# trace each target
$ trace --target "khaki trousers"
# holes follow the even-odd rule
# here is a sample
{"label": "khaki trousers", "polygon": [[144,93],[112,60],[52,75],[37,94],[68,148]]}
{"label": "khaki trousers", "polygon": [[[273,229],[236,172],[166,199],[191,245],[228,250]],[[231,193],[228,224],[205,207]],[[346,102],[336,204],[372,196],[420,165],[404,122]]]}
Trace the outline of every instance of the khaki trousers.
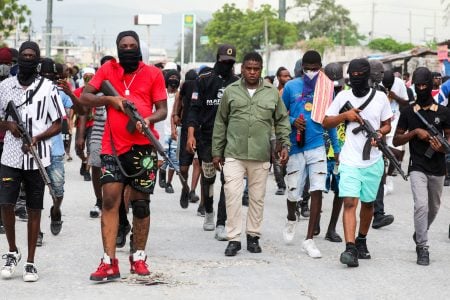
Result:
{"label": "khaki trousers", "polygon": [[249,205],[247,215],[246,230],[246,234],[253,236],[260,236],[261,227],[263,218],[264,202],[266,188],[266,184],[270,163],[266,162],[247,160],[242,160],[231,158],[226,158],[223,170],[225,181],[224,189],[225,193],[227,217],[226,229],[227,231],[227,237],[229,241],[240,241],[240,237],[242,230],[242,199],[244,188],[244,178],[246,174],[248,178]]}

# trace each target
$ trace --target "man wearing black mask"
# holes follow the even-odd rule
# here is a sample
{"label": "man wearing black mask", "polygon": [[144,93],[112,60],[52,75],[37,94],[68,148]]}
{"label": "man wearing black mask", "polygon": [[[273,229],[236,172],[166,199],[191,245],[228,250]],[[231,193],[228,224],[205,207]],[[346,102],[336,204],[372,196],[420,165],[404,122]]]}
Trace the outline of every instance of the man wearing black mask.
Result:
{"label": "man wearing black mask", "polygon": [[[204,201],[205,209],[205,217],[203,228],[206,232],[214,230],[214,215],[213,204],[214,184],[216,176],[216,172],[212,160],[212,135],[216,113],[222,97],[224,89],[239,78],[233,74],[233,68],[236,57],[236,48],[231,45],[224,44],[219,46],[214,69],[209,72],[202,74],[197,81],[197,85],[193,92],[191,105],[187,121],[188,125],[188,136],[186,148],[188,152],[193,153],[197,150],[199,159],[202,169],[201,173],[202,197]],[[222,180],[221,196],[219,201],[216,234],[217,240],[226,240],[225,224],[226,220],[226,212],[223,185],[224,181]],[[188,204],[188,197],[182,197],[180,203],[182,208],[187,208]],[[194,131],[198,131],[198,141],[194,135]],[[186,194],[190,191],[182,191]]]}
{"label": "man wearing black mask", "polygon": [[[166,70],[165,77],[166,86],[167,92],[167,103],[168,111],[166,119],[164,121],[164,145],[165,151],[168,157],[173,161],[175,166],[178,167],[179,163],[176,155],[177,149],[176,126],[173,120],[172,116],[172,112],[175,100],[178,96],[178,90],[180,83],[180,75],[178,71],[174,69]],[[165,161],[160,168],[160,176],[159,181],[163,180],[165,182],[164,186],[166,193],[174,193],[173,187],[171,183],[173,178],[174,173],[174,169]],[[166,171],[167,167],[169,169],[167,173],[168,174],[166,182]]]}
{"label": "man wearing black mask", "polygon": [[[101,226],[104,254],[98,269],[90,275],[90,279],[94,281],[102,281],[120,278],[119,266],[116,256],[116,240],[119,222],[119,209],[121,198],[125,185],[130,185],[129,197],[133,212],[133,248],[129,259],[131,266],[131,272],[142,276],[150,274],[146,260],[145,248],[147,242],[150,224],[150,195],[154,189],[156,173],[156,154],[149,140],[142,133],[142,124],[138,123],[134,132],[130,133],[127,129],[129,118],[124,112],[123,101],[127,100],[133,103],[153,134],[158,138],[158,134],[154,129],[154,123],[164,120],[167,114],[166,92],[164,79],[161,71],[155,67],[144,64],[141,60],[139,37],[133,30],[119,33],[116,41],[118,52],[119,62],[113,59],[103,64],[86,86],[79,100],[80,104],[92,107],[107,105],[107,115],[102,142],[101,158],[102,172],[101,178],[103,197],[101,221]],[[103,80],[109,80],[120,96],[98,96]],[[141,166],[145,167],[143,172]],[[154,106],[156,110],[152,112]]]}
{"label": "man wearing black mask", "polygon": [[[344,206],[343,219],[346,248],[340,257],[341,263],[346,264],[350,267],[355,267],[359,266],[358,259],[371,259],[366,243],[366,237],[373,217],[373,205],[384,170],[384,163],[381,151],[376,147],[376,143],[372,139],[372,146],[369,159],[364,161],[362,155],[364,146],[367,140],[365,133],[361,132],[355,134],[351,131],[363,123],[362,117],[373,126],[380,138],[391,130],[390,122],[392,114],[388,99],[384,93],[377,91],[373,94],[369,85],[370,66],[368,61],[364,59],[355,59],[350,62],[348,70],[352,89],[343,91],[338,94],[328,109],[322,125],[326,128],[332,128],[343,122],[347,122],[345,143],[341,149],[339,171],[340,175],[339,190],[339,196],[344,198]],[[356,211],[359,201],[361,202],[359,232],[355,240],[356,226]],[[344,112],[340,112],[348,100],[354,108]],[[366,104],[362,110],[358,108]]]}
{"label": "man wearing black mask", "polygon": [[[396,146],[409,143],[410,156],[409,173],[414,202],[414,230],[413,239],[416,244],[417,264],[422,265],[429,265],[428,231],[438,212],[440,206],[443,183],[445,175],[445,156],[443,147],[437,138],[430,135],[422,118],[432,125],[450,142],[450,112],[448,108],[436,103],[432,96],[433,80],[431,71],[424,67],[418,67],[413,74],[413,81],[417,98],[414,106],[407,106],[402,109],[393,142]],[[433,151],[427,155],[425,155],[430,146]]]}
{"label": "man wearing black mask", "polygon": [[62,105],[56,86],[50,81],[39,76],[37,68],[39,63],[40,55],[39,47],[35,42],[27,41],[22,44],[19,51],[19,75],[3,80],[0,85],[0,120],[0,129],[7,130],[4,141],[4,151],[1,158],[0,177],[0,201],[2,217],[9,246],[9,252],[4,255],[5,263],[1,270],[1,277],[6,279],[12,277],[16,267],[21,258],[21,254],[16,244],[14,206],[17,200],[21,184],[23,181],[26,194],[26,204],[28,215],[28,255],[23,274],[23,281],[37,281],[39,277],[34,263],[34,259],[39,230],[45,187],[44,181],[41,177],[33,157],[29,152],[30,145],[23,144],[20,131],[17,125],[10,116],[5,120],[5,111],[9,102],[12,101],[21,115],[26,127],[25,130],[29,132],[35,147],[44,167],[48,167],[50,163],[50,138],[61,131]]}

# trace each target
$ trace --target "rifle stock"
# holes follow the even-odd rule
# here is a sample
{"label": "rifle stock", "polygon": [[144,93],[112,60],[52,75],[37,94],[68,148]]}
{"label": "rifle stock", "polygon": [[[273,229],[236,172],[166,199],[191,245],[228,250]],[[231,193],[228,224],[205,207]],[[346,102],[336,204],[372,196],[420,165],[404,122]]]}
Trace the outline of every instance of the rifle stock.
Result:
{"label": "rifle stock", "polygon": [[[363,119],[363,124],[362,124],[351,131],[355,134],[364,131],[366,134],[367,140],[364,146],[362,155],[364,160],[369,160],[370,158],[371,144],[371,140],[374,139],[377,145],[380,150],[395,168],[401,175],[406,182],[407,180],[407,176],[401,168],[400,162],[396,158],[395,156],[389,148],[384,140],[378,137],[378,133],[376,131],[367,120]],[[352,105],[348,100],[343,107],[344,111],[353,109]]]}
{"label": "rifle stock", "polygon": [[[127,130],[131,133],[135,132],[136,127],[136,123],[139,121],[142,125],[142,129],[144,134],[150,141],[157,151],[168,163],[175,171],[179,177],[181,182],[184,189],[189,190],[189,187],[186,180],[182,175],[179,169],[168,156],[159,141],[154,135],[146,124],[144,119],[139,113],[137,109],[132,102],[128,101],[123,101],[123,105],[125,110],[125,114],[129,117],[129,121],[127,125]],[[119,94],[108,80],[103,80],[101,87],[101,92],[108,96],[119,96]]]}
{"label": "rifle stock", "polygon": [[32,146],[32,138],[27,130],[25,125],[13,101],[12,100],[8,102],[6,110],[6,114],[10,116],[16,123],[21,133],[23,143],[29,146],[29,150],[32,156],[38,167],[39,172],[45,184],[48,188],[54,204],[58,203],[57,202],[57,198],[55,193],[51,185],[51,182],[46,170],[42,163],[42,162],[34,146]]}

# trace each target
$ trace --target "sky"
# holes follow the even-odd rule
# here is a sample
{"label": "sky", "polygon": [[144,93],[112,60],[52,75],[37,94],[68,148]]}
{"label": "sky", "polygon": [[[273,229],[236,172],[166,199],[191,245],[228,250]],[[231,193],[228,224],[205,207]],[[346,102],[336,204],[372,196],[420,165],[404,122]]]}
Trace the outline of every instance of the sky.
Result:
{"label": "sky", "polygon": [[[146,14],[163,14],[163,24],[159,26],[151,26],[150,31],[150,44],[152,48],[158,48],[175,49],[181,34],[181,14],[195,12],[199,20],[208,20],[213,12],[219,9],[226,3],[234,3],[240,8],[248,8],[248,0],[101,0],[67,0],[59,1],[53,0],[53,26],[63,26],[65,38],[77,44],[90,44],[94,35],[97,42],[107,46],[113,46],[118,32],[130,29],[136,30],[140,35],[142,40],[147,40],[148,35],[145,26],[136,26],[133,22],[133,16],[139,13]],[[358,26],[360,32],[368,37],[372,27],[372,14],[373,19],[374,37],[391,37],[402,42],[411,42],[415,44],[423,44],[435,37],[440,41],[450,38],[450,21],[445,25],[444,14],[440,0],[425,1],[421,0],[335,0],[350,10],[350,17]],[[36,35],[41,34],[45,25],[47,0],[19,0],[20,4],[25,4],[32,10],[32,24]],[[300,19],[304,16],[305,12],[297,8],[289,8],[287,15],[287,21],[295,21]],[[253,0],[256,9],[262,4],[269,4],[278,10],[278,0]],[[288,6],[292,6],[295,0],[287,0]],[[373,2],[375,6],[374,15],[372,12]],[[410,35],[409,29],[411,25],[412,30]]]}

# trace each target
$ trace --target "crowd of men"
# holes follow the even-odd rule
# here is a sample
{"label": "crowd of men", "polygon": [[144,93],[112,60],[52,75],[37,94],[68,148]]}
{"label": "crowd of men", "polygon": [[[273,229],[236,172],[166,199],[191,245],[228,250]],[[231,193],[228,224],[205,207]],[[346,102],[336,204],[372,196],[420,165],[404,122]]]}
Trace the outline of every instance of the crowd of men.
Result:
{"label": "crowd of men", "polygon": [[[168,193],[175,193],[172,183],[175,173],[186,181],[191,173],[191,183],[180,190],[180,205],[184,210],[192,203],[198,203],[197,215],[204,217],[203,230],[214,231],[216,240],[227,241],[225,256],[236,256],[241,249],[241,234],[245,231],[247,250],[252,253],[263,252],[260,244],[267,179],[271,168],[275,177],[278,195],[286,195],[286,224],[281,230],[286,243],[293,242],[299,217],[310,218],[302,249],[309,257],[320,258],[322,254],[313,241],[320,231],[323,192],[334,191],[333,206],[325,237],[329,242],[343,242],[336,229],[342,205],[345,247],[340,256],[340,263],[357,268],[359,259],[371,259],[367,241],[370,226],[375,229],[390,225],[395,217],[384,212],[383,197],[393,191],[392,176],[405,175],[400,164],[404,159],[405,145],[409,143],[408,174],[414,201],[414,238],[418,265],[429,265],[428,229],[438,213],[443,186],[450,184],[449,160],[450,113],[447,107],[450,90],[450,81],[424,67],[418,67],[411,75],[391,72],[379,60],[351,59],[345,76],[342,65],[337,63],[322,64],[322,56],[315,50],[306,51],[296,65],[293,79],[286,66],[278,69],[275,76],[262,78],[263,60],[257,52],[244,53],[241,70],[235,68],[237,50],[233,45],[223,44],[218,47],[214,66],[187,71],[183,77],[177,64],[148,65],[138,35],[133,31],[123,31],[116,36],[117,58],[105,55],[98,68],[72,68],[40,56],[39,45],[31,41],[24,42],[18,50],[0,47],[0,128],[2,132],[0,177],[1,233],[5,233],[9,248],[0,274],[3,279],[12,278],[22,255],[16,243],[15,217],[28,221],[28,250],[23,272],[23,281],[37,281],[39,277],[34,259],[37,246],[42,246],[43,235],[40,224],[45,188],[48,184],[52,198],[50,231],[57,236],[63,227],[61,208],[64,196],[64,162],[73,160],[70,154],[73,128],[76,153],[81,160],[80,175],[92,184],[96,200],[88,216],[101,219],[103,253],[99,266],[89,277],[94,281],[106,281],[121,278],[115,249],[124,247],[130,231],[130,272],[142,277],[150,274],[145,251],[150,229],[150,197],[157,182]],[[221,189],[217,209],[214,208],[214,184],[219,173]],[[243,206],[248,206],[245,230],[242,224]],[[136,113],[143,118],[130,123],[130,112]],[[129,208],[132,212],[131,225],[127,217]],[[356,214],[359,202],[360,207],[358,227]],[[200,180],[200,197],[195,191]]]}

